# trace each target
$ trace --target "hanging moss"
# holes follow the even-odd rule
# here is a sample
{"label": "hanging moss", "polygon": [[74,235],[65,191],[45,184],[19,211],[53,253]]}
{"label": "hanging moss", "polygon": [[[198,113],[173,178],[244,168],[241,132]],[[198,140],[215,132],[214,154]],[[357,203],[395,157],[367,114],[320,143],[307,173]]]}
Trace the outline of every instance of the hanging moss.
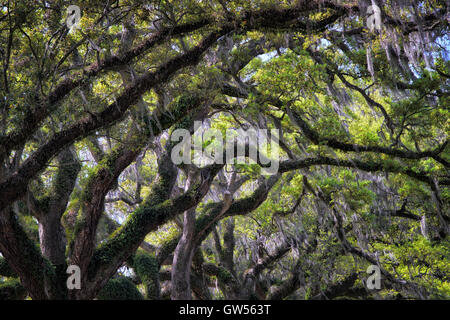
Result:
{"label": "hanging moss", "polygon": [[130,278],[122,276],[117,278],[109,280],[103,289],[102,289],[97,297],[100,300],[143,300],[144,298]]}

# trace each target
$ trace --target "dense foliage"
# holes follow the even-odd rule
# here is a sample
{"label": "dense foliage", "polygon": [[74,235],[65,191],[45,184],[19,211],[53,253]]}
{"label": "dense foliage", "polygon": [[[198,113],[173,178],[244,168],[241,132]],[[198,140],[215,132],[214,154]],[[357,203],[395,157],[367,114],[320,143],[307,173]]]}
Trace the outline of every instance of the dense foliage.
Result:
{"label": "dense foliage", "polygon": [[[449,131],[450,39],[448,2],[435,0],[208,0],[133,0],[45,1],[18,0],[1,2],[0,16],[0,299],[446,299],[450,298]],[[206,129],[278,129],[280,156],[278,173],[265,175],[261,161],[250,156],[249,143],[243,145],[250,160],[246,163],[174,164],[171,155],[177,145],[170,137],[178,128],[194,133],[196,120]],[[68,290],[66,269],[70,264],[80,267],[81,289]],[[373,264],[381,269],[381,288],[369,288],[367,268]],[[69,29],[67,7],[79,5],[82,20]],[[373,27],[373,18],[369,6],[380,7],[380,25]],[[224,143],[216,137],[209,137],[203,147]]]}

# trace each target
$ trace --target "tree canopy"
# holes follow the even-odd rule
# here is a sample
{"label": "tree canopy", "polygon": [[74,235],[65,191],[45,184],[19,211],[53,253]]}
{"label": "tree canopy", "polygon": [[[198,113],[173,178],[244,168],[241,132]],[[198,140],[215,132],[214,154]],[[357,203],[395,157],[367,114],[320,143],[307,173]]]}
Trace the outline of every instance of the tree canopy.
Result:
{"label": "tree canopy", "polygon": [[[49,1],[13,0],[0,4],[0,299],[450,299],[449,133],[450,39],[448,1],[422,0],[165,0]],[[181,149],[174,133],[187,132],[198,138],[201,129],[224,133],[223,139],[210,135],[200,141],[200,149],[223,145],[226,132],[238,132],[234,140],[247,158],[245,163],[216,150],[211,156],[228,161],[174,163],[173,154]],[[264,151],[258,150],[259,158],[251,155],[252,141],[238,138],[250,128],[269,131]],[[68,287],[68,266],[79,267],[80,288]],[[381,276],[380,287],[369,286],[369,266],[377,267]],[[277,170],[268,174],[262,154],[273,160],[277,155]],[[197,159],[198,148],[183,148],[183,155]]]}

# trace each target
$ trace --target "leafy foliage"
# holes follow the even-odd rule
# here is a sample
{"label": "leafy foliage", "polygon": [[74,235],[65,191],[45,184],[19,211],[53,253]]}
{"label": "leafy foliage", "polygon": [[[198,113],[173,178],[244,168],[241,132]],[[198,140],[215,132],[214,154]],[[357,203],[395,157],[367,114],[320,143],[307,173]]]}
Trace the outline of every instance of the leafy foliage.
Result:
{"label": "leafy foliage", "polygon": [[[303,1],[243,0],[85,1],[78,3],[82,14],[76,28],[67,27],[67,1],[54,0],[42,2],[22,0],[4,2],[0,6],[0,299],[9,299],[235,299],[449,299],[450,218],[449,73],[448,4],[442,1],[323,0]],[[198,120],[204,129],[218,129],[224,138],[192,139],[207,150],[224,144],[226,132],[241,129],[278,130],[280,151],[277,174],[266,175],[261,158],[239,163],[233,157],[227,164],[174,164],[171,156],[177,145],[171,138],[178,128],[194,134]],[[82,290],[68,290],[65,286],[67,265],[80,266]],[[382,272],[382,288],[368,290],[366,269],[376,264]],[[368,5],[380,6],[382,27],[371,31],[368,25]],[[273,144],[267,143],[261,154],[272,157]],[[185,151],[195,158],[199,150]]]}

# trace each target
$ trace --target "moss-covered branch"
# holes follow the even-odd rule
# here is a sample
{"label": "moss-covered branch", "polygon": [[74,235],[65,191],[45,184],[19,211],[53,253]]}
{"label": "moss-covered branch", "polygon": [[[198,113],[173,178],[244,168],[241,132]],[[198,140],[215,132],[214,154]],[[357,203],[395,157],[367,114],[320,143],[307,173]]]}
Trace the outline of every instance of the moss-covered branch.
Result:
{"label": "moss-covered branch", "polygon": [[[175,124],[191,112],[200,106],[200,98],[192,95],[187,95],[177,98],[170,111],[161,115],[156,110],[151,119],[144,134],[134,133],[126,143],[122,144],[111,152],[103,157],[101,161],[88,179],[81,198],[82,206],[82,214],[79,218],[71,245],[71,251],[70,262],[79,266],[84,276],[82,282],[87,282],[87,269],[95,249],[95,237],[98,224],[103,213],[105,197],[115,184],[117,179],[124,169],[132,163],[148,142],[152,135],[158,135],[164,130]],[[170,152],[159,161],[159,175],[155,182],[151,194],[141,206],[149,206],[160,203],[168,198],[176,177],[176,172],[170,160]]]}
{"label": "moss-covered branch", "polygon": [[97,297],[98,300],[143,300],[144,298],[131,279],[123,276],[121,276],[116,278],[109,280],[99,293]]}
{"label": "moss-covered branch", "polygon": [[149,254],[138,252],[133,259],[133,267],[135,271],[138,276],[142,281],[145,287],[146,293],[146,298],[152,300],[156,300],[160,298],[159,269],[159,265],[156,258]]}

